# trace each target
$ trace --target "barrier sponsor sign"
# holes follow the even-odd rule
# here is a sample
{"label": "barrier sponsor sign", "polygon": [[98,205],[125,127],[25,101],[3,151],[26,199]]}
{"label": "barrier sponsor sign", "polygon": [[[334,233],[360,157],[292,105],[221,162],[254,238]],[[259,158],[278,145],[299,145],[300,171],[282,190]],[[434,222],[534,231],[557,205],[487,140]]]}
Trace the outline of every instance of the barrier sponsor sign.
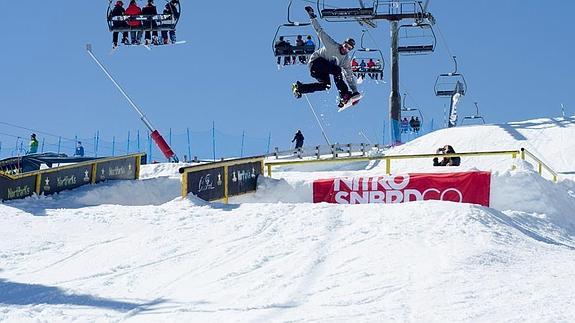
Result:
{"label": "barrier sponsor sign", "polygon": [[136,158],[127,158],[123,159],[118,159],[101,162],[96,163],[96,178],[95,182],[99,182],[109,180],[129,180],[137,178],[136,173],[136,162],[137,162]]}
{"label": "barrier sponsor sign", "polygon": [[120,157],[93,159],[88,161],[61,166],[56,166],[52,168],[18,175],[13,177],[0,174],[0,201],[22,198],[29,196],[35,193],[40,194],[48,195],[75,188],[88,184],[109,180],[124,180],[137,179],[139,176],[139,167],[145,160],[145,154],[136,154]]}
{"label": "barrier sponsor sign", "polygon": [[40,194],[49,195],[65,190],[72,189],[91,183],[92,165],[87,165],[78,167],[68,168],[56,171],[49,172],[41,174],[40,181]]}
{"label": "barrier sponsor sign", "polygon": [[228,173],[228,192],[229,196],[233,196],[238,195],[249,192],[256,191],[257,185],[257,178],[261,173],[262,165],[262,161],[257,161],[259,162],[254,162],[229,166]]}
{"label": "barrier sponsor sign", "polygon": [[26,197],[31,195],[35,192],[36,176],[30,176],[21,178],[16,180],[12,180],[4,177],[0,175],[0,201],[7,200],[17,199]]}
{"label": "barrier sponsor sign", "polygon": [[224,166],[187,173],[187,191],[206,201],[211,201],[221,199],[223,198],[225,193],[224,188]]}
{"label": "barrier sponsor sign", "polygon": [[264,157],[252,157],[216,162],[184,167],[180,168],[179,172],[182,174],[182,196],[184,197],[191,193],[206,201],[211,201],[223,199],[227,203],[229,197],[239,195],[257,190],[257,177],[263,173]]}
{"label": "barrier sponsor sign", "polygon": [[428,200],[438,200],[477,204],[489,207],[491,173],[478,171],[475,172],[441,173],[433,174],[417,173],[411,174],[370,177],[365,177],[322,179],[313,182],[313,203],[325,202],[339,204],[395,203]]}

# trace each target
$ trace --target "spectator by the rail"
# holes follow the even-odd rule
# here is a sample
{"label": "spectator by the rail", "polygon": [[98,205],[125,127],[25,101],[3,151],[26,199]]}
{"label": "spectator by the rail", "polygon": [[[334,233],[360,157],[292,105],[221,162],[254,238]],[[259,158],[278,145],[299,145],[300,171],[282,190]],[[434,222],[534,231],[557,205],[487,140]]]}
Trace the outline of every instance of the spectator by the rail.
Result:
{"label": "spectator by the rail", "polygon": [[[459,166],[461,161],[461,157],[444,157],[440,162],[436,156],[433,160],[433,165],[436,166]],[[453,147],[449,145],[445,145],[444,147],[437,149],[436,153],[441,154],[455,154],[454,148]]]}
{"label": "spectator by the rail", "polygon": [[38,149],[39,143],[36,137],[36,134],[32,133],[31,136],[29,144],[29,149],[27,153],[28,154],[34,154],[38,152]]}
{"label": "spectator by the rail", "polygon": [[76,147],[74,156],[80,157],[84,157],[84,147],[82,145],[81,141],[78,141]]}

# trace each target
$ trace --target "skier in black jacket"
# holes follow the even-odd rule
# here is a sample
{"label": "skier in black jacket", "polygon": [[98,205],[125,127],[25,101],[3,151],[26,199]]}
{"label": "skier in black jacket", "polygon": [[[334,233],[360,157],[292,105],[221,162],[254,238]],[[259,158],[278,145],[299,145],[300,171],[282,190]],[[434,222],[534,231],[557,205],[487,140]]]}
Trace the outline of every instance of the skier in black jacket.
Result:
{"label": "skier in black jacket", "polygon": [[295,149],[299,149],[299,148],[303,147],[304,139],[304,137],[301,131],[302,130],[298,130],[295,135],[293,139],[292,138],[292,142],[296,141]]}

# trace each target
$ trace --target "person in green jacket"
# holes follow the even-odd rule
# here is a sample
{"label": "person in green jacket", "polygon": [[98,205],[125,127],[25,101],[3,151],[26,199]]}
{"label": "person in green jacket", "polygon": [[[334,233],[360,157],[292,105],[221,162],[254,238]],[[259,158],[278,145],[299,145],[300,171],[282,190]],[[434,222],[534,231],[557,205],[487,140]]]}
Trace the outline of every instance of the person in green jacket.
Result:
{"label": "person in green jacket", "polygon": [[38,141],[36,137],[36,134],[32,134],[31,137],[31,139],[29,145],[29,150],[27,154],[34,154],[38,152]]}

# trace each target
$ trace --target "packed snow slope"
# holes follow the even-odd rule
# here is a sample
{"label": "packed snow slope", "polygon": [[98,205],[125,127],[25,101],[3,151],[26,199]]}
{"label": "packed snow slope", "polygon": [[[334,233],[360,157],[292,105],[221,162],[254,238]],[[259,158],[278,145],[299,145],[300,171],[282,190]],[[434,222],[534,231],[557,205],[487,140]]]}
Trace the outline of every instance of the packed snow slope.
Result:
{"label": "packed snow slope", "polygon": [[[575,287],[575,186],[569,176],[574,173],[575,145],[565,141],[575,135],[575,118],[534,120],[503,125],[464,127],[434,132],[386,153],[429,153],[448,143],[458,151],[517,149],[524,146],[564,175],[557,185],[539,176],[529,164],[505,158],[465,158],[460,169],[493,169],[491,207],[433,201],[388,205],[332,205],[311,203],[311,182],[316,178],[352,175],[381,175],[385,170],[377,163],[332,164],[275,169],[273,178],[261,178],[258,192],[232,199],[232,204],[206,203],[194,197],[180,198],[179,165],[163,164],[143,166],[141,180],[103,183],[48,197],[33,197],[0,205],[0,322],[313,322],[372,322],[376,321],[441,322],[481,321],[574,322],[573,291]],[[450,171],[431,168],[429,159],[393,165],[394,171]]]}

